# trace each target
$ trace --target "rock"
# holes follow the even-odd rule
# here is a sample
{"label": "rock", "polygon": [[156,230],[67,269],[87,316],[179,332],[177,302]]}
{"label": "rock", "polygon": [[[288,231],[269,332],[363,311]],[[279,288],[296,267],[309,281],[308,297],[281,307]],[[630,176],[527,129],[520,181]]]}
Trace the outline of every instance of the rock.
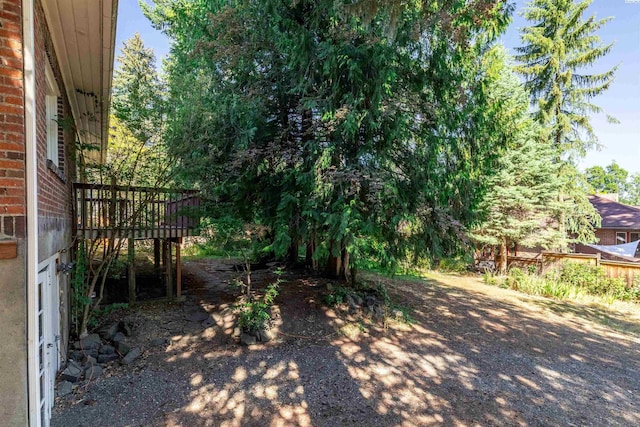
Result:
{"label": "rock", "polygon": [[99,354],[110,354],[115,353],[115,347],[110,345],[102,345],[99,350]]}
{"label": "rock", "polygon": [[209,317],[200,324],[205,328],[207,328],[212,326],[215,324],[214,320],[210,317]]}
{"label": "rock", "polygon": [[84,353],[86,357],[90,357],[94,358],[94,359],[98,357],[98,349],[96,348],[88,351],[87,351]]}
{"label": "rock", "polygon": [[85,350],[90,350],[99,348],[101,344],[101,339],[99,335],[97,334],[91,334],[81,340],[80,341],[80,349]]}
{"label": "rock", "polygon": [[89,365],[86,370],[85,373],[85,380],[93,380],[101,376],[103,372],[103,368],[101,366],[97,365]]}
{"label": "rock", "polygon": [[332,284],[331,283],[327,283],[326,286],[327,291],[332,292],[334,288]]}
{"label": "rock", "polygon": [[395,310],[394,313],[394,317],[396,320],[400,320],[404,319],[404,313],[400,310]]}
{"label": "rock", "polygon": [[67,366],[61,375],[61,378],[72,383],[77,382],[81,378],[84,371],[82,367],[76,362],[72,360],[70,360],[67,365]]}
{"label": "rock", "polygon": [[135,348],[134,348],[130,351],[127,354],[122,360],[122,364],[127,365],[131,364],[131,363],[141,355],[141,349],[137,347]]}
{"label": "rock", "polygon": [[74,350],[69,353],[69,359],[78,362],[82,362],[85,357],[85,356],[84,352],[78,350]]}
{"label": "rock", "polygon": [[120,355],[125,356],[131,351],[130,346],[123,342],[117,342],[115,346],[115,347]]}
{"label": "rock", "polygon": [[357,308],[357,305],[352,295],[351,294],[347,294],[345,298],[345,302],[349,305],[349,308],[353,309]]}
{"label": "rock", "polygon": [[99,331],[100,337],[104,340],[110,340],[115,336],[119,329],[119,325],[118,321],[100,329]]}
{"label": "rock", "polygon": [[376,304],[376,299],[374,296],[370,295],[366,295],[364,299],[364,305],[367,307],[371,307]]}
{"label": "rock", "polygon": [[122,333],[127,336],[131,336],[133,331],[133,325],[131,322],[127,322],[121,321],[119,324],[119,328]]}
{"label": "rock", "polygon": [[122,332],[118,332],[112,339],[112,341],[113,343],[122,342],[125,340],[125,336]]}
{"label": "rock", "polygon": [[150,345],[155,347],[160,346],[162,346],[166,344],[169,344],[169,340],[166,338],[157,338],[153,340],[152,340],[150,344]]}
{"label": "rock", "polygon": [[91,356],[87,356],[85,363],[88,365],[95,365],[97,363],[97,359]]}
{"label": "rock", "polygon": [[359,295],[357,294],[353,294],[353,298],[356,305],[361,306],[363,303],[363,298]]}
{"label": "rock", "polygon": [[241,345],[242,344],[248,346],[255,345],[257,341],[255,336],[244,333],[241,333],[240,338]]}
{"label": "rock", "polygon": [[67,381],[62,381],[58,383],[56,393],[57,397],[61,397],[66,396],[72,393],[73,389],[73,385],[71,382]]}
{"label": "rock", "polygon": [[120,359],[119,358],[118,354],[113,353],[111,354],[104,354],[98,355],[97,360],[97,362],[101,364],[106,363],[113,361]]}
{"label": "rock", "polygon": [[209,318],[209,314],[206,312],[200,311],[196,311],[198,312],[192,312],[187,318],[188,321],[195,322],[202,322]]}
{"label": "rock", "polygon": [[241,333],[242,332],[240,327],[235,327],[233,330],[233,337],[237,338],[240,337]]}
{"label": "rock", "polygon": [[375,318],[384,318],[385,316],[385,311],[383,307],[377,305],[372,308],[372,312]]}
{"label": "rock", "polygon": [[259,331],[259,341],[266,342],[268,342],[272,340],[273,338],[273,334],[268,330],[264,328],[261,328]]}

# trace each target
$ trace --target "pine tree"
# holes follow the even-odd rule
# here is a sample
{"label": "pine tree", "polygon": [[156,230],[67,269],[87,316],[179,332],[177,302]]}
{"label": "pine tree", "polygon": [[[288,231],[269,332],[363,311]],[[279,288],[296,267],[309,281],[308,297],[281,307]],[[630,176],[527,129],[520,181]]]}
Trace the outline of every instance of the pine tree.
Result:
{"label": "pine tree", "polygon": [[597,19],[593,16],[584,19],[583,14],[593,0],[583,0],[576,3],[572,0],[532,0],[522,15],[533,24],[522,29],[521,39],[524,45],[517,48],[516,60],[521,64],[517,69],[526,79],[526,86],[530,93],[532,103],[536,109],[536,118],[544,126],[552,129],[551,137],[559,156],[584,155],[588,149],[597,144],[597,138],[590,123],[590,114],[603,112],[601,108],[592,103],[592,99],[608,89],[614,78],[616,67],[601,73],[589,74],[587,69],[610,52],[613,44],[603,44],[596,32],[613,18]]}
{"label": "pine tree", "polygon": [[512,243],[530,247],[541,246],[545,248],[563,246],[566,238],[559,230],[558,212],[571,208],[566,204],[559,204],[558,199],[559,189],[562,185],[559,174],[560,164],[553,161],[555,151],[550,143],[544,139],[545,133],[541,127],[530,118],[528,107],[528,94],[513,71],[503,47],[497,47],[489,51],[485,59],[488,64],[488,74],[493,77],[488,84],[488,92],[493,104],[498,106],[499,113],[496,117],[508,142],[508,148],[498,161],[498,173],[489,180],[489,188],[480,206],[485,219],[471,231],[473,241],[498,247],[500,255],[499,271],[504,272],[507,266],[507,248]]}

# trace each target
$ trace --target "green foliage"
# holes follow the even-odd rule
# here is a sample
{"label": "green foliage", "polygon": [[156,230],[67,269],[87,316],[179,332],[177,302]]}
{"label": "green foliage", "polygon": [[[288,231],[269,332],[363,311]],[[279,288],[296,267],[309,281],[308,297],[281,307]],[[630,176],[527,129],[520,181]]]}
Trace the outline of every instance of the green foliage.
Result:
{"label": "green foliage", "polygon": [[604,168],[600,166],[594,166],[586,169],[584,174],[588,187],[589,192],[594,193],[618,193],[620,202],[630,205],[640,205],[640,174],[629,175],[629,172],[614,162]]}
{"label": "green foliage", "polygon": [[500,136],[494,110],[484,91],[484,69],[480,59],[488,44],[505,28],[510,10],[504,2],[484,3],[455,0],[444,2],[368,2],[267,0],[263,2],[157,0],[143,8],[154,24],[172,37],[172,51],[167,63],[170,113],[166,136],[172,153],[180,159],[184,179],[201,187],[213,201],[211,215],[217,217],[229,214],[248,223],[260,223],[269,230],[270,248],[277,256],[296,255],[301,244],[311,249],[307,261],[314,266],[322,259],[344,276],[366,254],[371,254],[383,264],[394,265],[410,256],[442,256],[465,250],[464,229],[476,219],[476,208],[492,164],[505,142]]}
{"label": "green foliage", "polygon": [[267,286],[265,293],[262,298],[244,302],[239,306],[238,325],[243,331],[247,332],[261,329],[270,318],[270,308],[273,304],[279,292],[279,287],[280,279],[278,281]]}
{"label": "green foliage", "polygon": [[610,301],[616,300],[625,301],[640,301],[640,287],[637,283],[630,287],[627,286],[626,281],[622,278],[609,278],[602,267],[583,263],[565,262],[558,269],[541,276],[525,272],[517,268],[510,269],[504,284],[510,288],[524,293],[566,300],[575,300],[587,295],[593,295],[602,297]]}
{"label": "green foliage", "polygon": [[438,264],[437,269],[443,272],[465,273],[469,271],[469,266],[473,264],[473,260],[470,254],[465,255],[456,257],[451,257],[440,260]]}
{"label": "green foliage", "polygon": [[84,308],[91,303],[91,299],[88,293],[89,282],[88,277],[88,261],[84,242],[81,241],[79,244],[75,262],[71,277],[71,322],[73,331],[76,335],[80,335]]}
{"label": "green foliage", "polygon": [[532,25],[521,29],[521,39],[524,46],[517,48],[518,71],[526,78],[526,85],[531,94],[531,101],[536,110],[536,118],[545,127],[551,129],[551,138],[559,156],[564,154],[584,156],[587,150],[598,143],[590,122],[590,113],[601,113],[602,109],[590,101],[608,89],[614,78],[616,67],[598,74],[587,74],[585,70],[611,51],[612,44],[603,45],[597,33],[611,18],[596,19],[594,16],[584,19],[583,15],[592,0],[584,0],[576,2],[572,0],[531,0],[523,15]]}

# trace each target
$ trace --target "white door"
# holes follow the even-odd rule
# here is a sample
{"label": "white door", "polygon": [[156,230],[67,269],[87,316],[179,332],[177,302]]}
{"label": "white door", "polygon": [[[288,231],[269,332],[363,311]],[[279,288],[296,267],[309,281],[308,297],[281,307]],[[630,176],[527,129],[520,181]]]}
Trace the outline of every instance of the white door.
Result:
{"label": "white door", "polygon": [[39,421],[37,424],[45,427],[49,425],[54,397],[54,384],[59,362],[59,300],[58,285],[54,262],[48,264],[38,273],[37,298],[37,348],[38,383],[37,396]]}

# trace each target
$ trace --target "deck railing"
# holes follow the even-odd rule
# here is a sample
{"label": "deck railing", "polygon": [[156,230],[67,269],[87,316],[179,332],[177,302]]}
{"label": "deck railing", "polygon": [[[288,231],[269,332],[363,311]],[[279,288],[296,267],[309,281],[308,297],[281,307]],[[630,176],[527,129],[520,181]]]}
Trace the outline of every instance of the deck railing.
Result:
{"label": "deck railing", "polygon": [[195,230],[199,223],[198,209],[200,204],[197,191],[97,184],[74,183],[77,224],[77,233],[79,237],[94,239],[99,238],[174,238],[194,235]]}

